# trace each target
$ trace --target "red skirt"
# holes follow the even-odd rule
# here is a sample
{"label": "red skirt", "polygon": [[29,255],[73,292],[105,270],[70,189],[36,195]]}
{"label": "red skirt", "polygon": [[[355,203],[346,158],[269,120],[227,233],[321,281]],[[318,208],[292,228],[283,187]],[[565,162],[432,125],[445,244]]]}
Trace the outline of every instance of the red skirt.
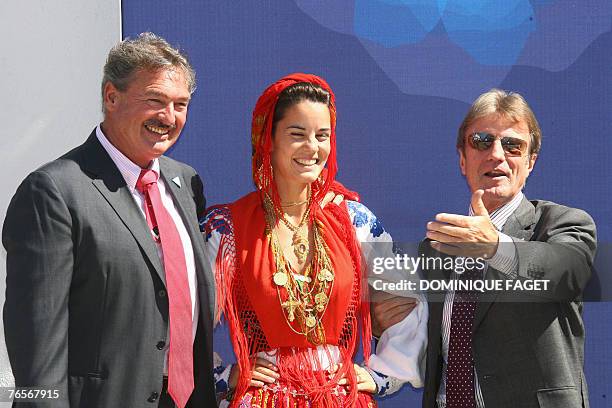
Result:
{"label": "red skirt", "polygon": [[[322,407],[322,403],[313,403],[306,395],[288,387],[280,384],[266,385],[262,388],[250,387],[238,403],[238,408],[317,408]],[[347,393],[345,387],[339,386],[332,391],[332,398],[336,407],[343,408],[376,408],[377,404],[370,393],[359,392],[357,400],[354,405],[349,402]]]}

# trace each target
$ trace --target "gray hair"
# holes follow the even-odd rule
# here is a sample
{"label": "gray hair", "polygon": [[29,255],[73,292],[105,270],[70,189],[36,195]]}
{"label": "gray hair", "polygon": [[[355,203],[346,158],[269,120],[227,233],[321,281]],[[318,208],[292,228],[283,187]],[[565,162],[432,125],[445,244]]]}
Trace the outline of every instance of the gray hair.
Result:
{"label": "gray hair", "polygon": [[463,150],[465,139],[465,133],[470,126],[477,120],[485,116],[492,114],[498,114],[506,118],[515,122],[524,121],[528,126],[531,140],[529,153],[531,155],[540,153],[542,133],[537,120],[533,112],[524,98],[518,93],[493,88],[479,96],[472,105],[459,128],[457,136],[456,145],[457,149]]}
{"label": "gray hair", "polygon": [[[101,87],[103,99],[105,86],[109,81],[120,91],[125,91],[132,80],[135,72],[142,70],[155,71],[161,69],[180,69],[184,74],[190,94],[194,92],[196,87],[195,72],[184,53],[173,47],[164,39],[150,32],[144,32],[134,39],[127,38],[114,46],[109,53],[104,67]],[[104,101],[102,107],[104,113]]]}

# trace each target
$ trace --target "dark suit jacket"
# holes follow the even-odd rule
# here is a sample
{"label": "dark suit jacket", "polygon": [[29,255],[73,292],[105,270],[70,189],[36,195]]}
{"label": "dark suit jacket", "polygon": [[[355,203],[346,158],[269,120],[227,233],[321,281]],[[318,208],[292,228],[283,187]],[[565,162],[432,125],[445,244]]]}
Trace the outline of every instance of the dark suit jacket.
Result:
{"label": "dark suit jacket", "polygon": [[[588,392],[583,370],[584,360],[584,330],[581,295],[590,277],[596,246],[595,225],[590,216],[583,211],[544,201],[523,201],[504,226],[503,232],[515,240],[519,267],[517,279],[550,279],[549,291],[530,293],[518,301],[516,292],[487,293],[478,304],[474,323],[472,349],[479,382],[487,408],[567,408],[588,407]],[[444,293],[430,293],[427,362],[423,407],[429,408],[436,407],[436,398],[442,375],[441,328]],[[489,266],[484,279],[504,279],[505,275]],[[424,271],[424,278],[449,278],[440,271]],[[430,256],[437,254],[425,241],[421,246],[422,254]]]}
{"label": "dark suit jacket", "polygon": [[[64,399],[48,405],[30,404],[26,406],[81,407],[155,407],[162,385],[165,345],[168,340],[168,299],[166,293],[164,272],[148,227],[121,174],[96,137],[95,130],[84,144],[30,174],[19,187],[9,206],[3,229],[2,239],[7,252],[7,288],[4,318],[6,342],[16,385],[59,389]],[[200,178],[191,167],[161,156],[160,170],[192,240],[196,265],[200,308],[200,317],[194,350],[195,390],[190,401],[198,406],[214,406],[212,371],[212,313],[214,309],[214,285],[211,271],[205,267],[203,248],[204,243],[197,224],[197,215],[203,211],[205,202]],[[181,187],[170,180],[180,178]]]}

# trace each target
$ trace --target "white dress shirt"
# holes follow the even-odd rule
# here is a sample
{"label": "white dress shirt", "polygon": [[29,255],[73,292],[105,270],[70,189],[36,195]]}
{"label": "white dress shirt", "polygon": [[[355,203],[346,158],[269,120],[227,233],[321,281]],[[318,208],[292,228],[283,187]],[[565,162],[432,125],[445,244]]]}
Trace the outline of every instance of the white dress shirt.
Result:
{"label": "white dress shirt", "polygon": [[[441,326],[442,342],[443,372],[440,386],[437,397],[437,403],[439,408],[446,408],[446,388],[447,368],[451,323],[452,310],[455,293],[452,289],[446,293],[443,309],[442,328]],[[499,232],[499,243],[497,253],[487,261],[488,266],[492,267],[507,275],[509,278],[516,277],[518,267],[518,263],[515,246],[508,243],[513,243],[512,239],[505,234]],[[503,206],[497,209],[490,214],[491,221],[498,231],[502,230],[508,219],[520,204],[524,196],[520,191],[512,200]],[[475,399],[477,408],[485,408],[484,402],[475,367],[474,374]],[[457,279],[457,273],[451,273],[451,280]],[[469,211],[470,216],[474,215],[472,208],[470,206]]]}

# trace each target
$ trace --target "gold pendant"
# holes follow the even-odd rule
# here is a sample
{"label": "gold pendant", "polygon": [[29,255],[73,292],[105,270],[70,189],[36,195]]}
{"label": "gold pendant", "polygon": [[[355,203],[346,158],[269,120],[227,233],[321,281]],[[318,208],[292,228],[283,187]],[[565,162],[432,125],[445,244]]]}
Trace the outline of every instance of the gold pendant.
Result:
{"label": "gold pendant", "polygon": [[323,292],[322,292],[315,294],[314,300],[316,304],[315,309],[319,312],[323,312],[325,309],[328,299],[327,295]]}
{"label": "gold pendant", "polygon": [[273,275],[273,280],[276,285],[280,286],[284,286],[287,284],[288,278],[286,273],[282,272],[278,272]]}
{"label": "gold pendant", "polygon": [[308,315],[305,322],[307,327],[311,328],[315,327],[316,323],[316,319],[314,316],[310,315]]}
{"label": "gold pendant", "polygon": [[295,311],[297,307],[301,305],[301,302],[288,300],[288,301],[282,303],[282,307],[287,310],[287,320],[292,323],[295,319]]}
{"label": "gold pendant", "polygon": [[307,257],[309,248],[308,238],[302,234],[297,230],[293,235],[292,242],[292,246],[297,260],[300,264],[304,263]]}
{"label": "gold pendant", "polygon": [[334,273],[329,270],[324,268],[325,269],[320,270],[318,274],[317,275],[318,280],[322,282],[324,281],[331,282],[334,280]]}
{"label": "gold pendant", "polygon": [[328,299],[327,295],[323,292],[319,292],[321,293],[317,293],[314,298],[316,304],[326,304],[328,300]]}

